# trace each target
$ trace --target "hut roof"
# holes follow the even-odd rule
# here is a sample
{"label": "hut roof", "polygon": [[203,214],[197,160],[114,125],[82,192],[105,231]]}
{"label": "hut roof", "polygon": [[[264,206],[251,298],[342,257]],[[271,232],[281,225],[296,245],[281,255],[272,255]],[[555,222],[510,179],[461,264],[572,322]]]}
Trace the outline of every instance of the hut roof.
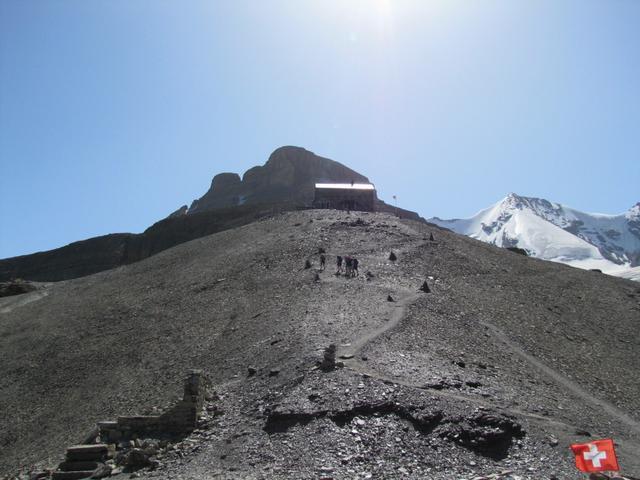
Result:
{"label": "hut roof", "polygon": [[353,183],[355,184],[347,183],[316,183],[315,186],[316,189],[332,189],[355,190],[375,190],[374,185],[369,183]]}

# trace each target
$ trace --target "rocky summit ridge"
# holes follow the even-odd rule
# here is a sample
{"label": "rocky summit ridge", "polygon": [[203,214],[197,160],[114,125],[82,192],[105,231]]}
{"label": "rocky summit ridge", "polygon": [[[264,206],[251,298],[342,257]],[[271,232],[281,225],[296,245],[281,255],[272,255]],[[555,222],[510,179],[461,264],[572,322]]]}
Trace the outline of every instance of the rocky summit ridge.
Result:
{"label": "rocky summit ridge", "polygon": [[275,203],[286,200],[300,206],[310,206],[314,198],[314,184],[322,182],[335,183],[345,182],[370,183],[368,178],[338,162],[319,156],[301,147],[287,146],[276,149],[263,166],[255,166],[246,171],[241,179],[237,173],[220,173],[213,178],[210,189],[202,197],[193,201],[186,213],[194,213],[205,210],[242,205]]}
{"label": "rocky summit ridge", "polygon": [[[234,173],[222,173],[214,176],[209,190],[189,207],[185,205],[139,234],[125,233],[116,233],[83,240],[53,250],[0,260],[0,282],[18,278],[35,281],[55,281],[71,279],[139,261],[180,243],[231,228],[239,226],[278,212],[310,208],[314,197],[314,183],[319,182],[369,182],[366,177],[340,163],[317,155],[300,147],[286,146],[275,150],[264,165],[251,168],[241,177]],[[397,213],[406,218],[422,220],[417,213],[390,206],[376,198],[375,205],[376,211]]]}

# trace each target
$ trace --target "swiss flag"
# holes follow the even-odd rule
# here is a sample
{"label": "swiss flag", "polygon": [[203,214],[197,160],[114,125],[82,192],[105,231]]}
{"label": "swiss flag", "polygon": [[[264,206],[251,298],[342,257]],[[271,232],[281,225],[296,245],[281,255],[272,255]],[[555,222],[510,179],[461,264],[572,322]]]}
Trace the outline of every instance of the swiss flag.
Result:
{"label": "swiss flag", "polygon": [[603,439],[581,444],[572,444],[571,448],[575,456],[576,467],[583,472],[620,471],[614,449],[614,444],[612,439]]}

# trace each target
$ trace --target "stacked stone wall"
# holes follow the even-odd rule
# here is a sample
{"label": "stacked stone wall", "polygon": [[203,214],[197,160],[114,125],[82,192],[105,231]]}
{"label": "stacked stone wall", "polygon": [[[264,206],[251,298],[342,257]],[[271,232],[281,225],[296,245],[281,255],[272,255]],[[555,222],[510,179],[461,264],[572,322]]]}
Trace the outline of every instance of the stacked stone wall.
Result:
{"label": "stacked stone wall", "polygon": [[101,422],[99,426],[101,441],[117,442],[123,439],[154,434],[176,435],[190,432],[196,428],[198,419],[202,411],[207,394],[208,382],[202,372],[196,370],[190,372],[185,382],[183,398],[178,402],[160,415],[130,416],[121,416],[114,422]]}

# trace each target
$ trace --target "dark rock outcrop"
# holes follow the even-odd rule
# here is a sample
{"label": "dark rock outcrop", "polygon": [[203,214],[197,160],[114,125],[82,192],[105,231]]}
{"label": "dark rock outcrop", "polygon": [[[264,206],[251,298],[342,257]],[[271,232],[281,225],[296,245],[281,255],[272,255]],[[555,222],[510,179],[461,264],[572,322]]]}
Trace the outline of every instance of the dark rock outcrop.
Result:
{"label": "dark rock outcrop", "polygon": [[299,147],[286,146],[277,149],[272,153],[264,166],[256,166],[246,171],[241,180],[239,175],[234,173],[223,173],[215,176],[208,193],[193,202],[189,211],[192,213],[224,207],[247,204],[258,204],[287,201],[299,206],[307,206],[312,203],[314,196],[314,184],[318,182],[370,182],[365,176],[335,161],[318,156],[311,152]]}
{"label": "dark rock outcrop", "polygon": [[5,282],[0,283],[0,297],[4,297],[9,296],[18,295],[26,293],[33,291],[37,289],[36,285],[35,285],[30,282],[19,280],[15,280],[11,281]]}
{"label": "dark rock outcrop", "polygon": [[169,215],[167,218],[179,217],[180,216],[187,214],[188,210],[188,206],[186,205],[184,205]]}

